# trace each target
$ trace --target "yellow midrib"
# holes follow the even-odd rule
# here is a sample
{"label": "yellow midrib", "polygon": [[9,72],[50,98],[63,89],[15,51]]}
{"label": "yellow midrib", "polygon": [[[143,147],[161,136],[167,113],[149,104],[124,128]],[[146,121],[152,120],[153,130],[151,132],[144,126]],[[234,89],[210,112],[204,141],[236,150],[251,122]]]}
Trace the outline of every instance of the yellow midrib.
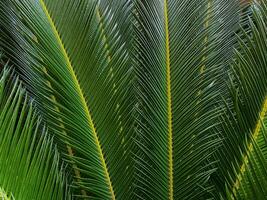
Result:
{"label": "yellow midrib", "polygon": [[85,111],[86,117],[87,117],[89,126],[92,128],[93,135],[98,149],[101,161],[109,188],[112,199],[115,200],[115,195],[111,181],[110,177],[105,160],[102,150],[96,131],[90,112],[84,97],[78,81],[74,71],[67,53],[61,39],[53,21],[43,0],[40,0],[41,5],[45,14],[47,17],[55,36],[61,49],[65,59],[67,63],[67,66],[71,75],[81,100],[82,105]]}
{"label": "yellow midrib", "polygon": [[[240,182],[242,181],[242,176],[245,172],[246,168],[246,164],[247,165],[249,161],[248,160],[248,156],[253,150],[253,144],[254,143],[250,142],[247,152],[243,154],[244,159],[243,163],[240,168],[239,173],[236,178],[236,180],[233,186],[232,192],[233,190],[234,195],[236,195],[237,191],[238,190],[240,186]],[[267,112],[267,96],[266,96],[260,113],[259,118],[257,122],[256,126],[252,135],[252,138],[256,141],[259,135],[262,125],[262,121],[263,121],[265,116]],[[232,197],[233,199],[233,196]]]}
{"label": "yellow midrib", "polygon": [[172,200],[173,200],[173,144],[172,125],[172,108],[171,89],[171,79],[170,60],[170,48],[168,20],[168,11],[167,0],[164,0],[164,15],[165,21],[166,47],[166,65],[167,71],[166,69],[167,77],[167,99],[168,125],[168,138],[169,158],[169,199]]}

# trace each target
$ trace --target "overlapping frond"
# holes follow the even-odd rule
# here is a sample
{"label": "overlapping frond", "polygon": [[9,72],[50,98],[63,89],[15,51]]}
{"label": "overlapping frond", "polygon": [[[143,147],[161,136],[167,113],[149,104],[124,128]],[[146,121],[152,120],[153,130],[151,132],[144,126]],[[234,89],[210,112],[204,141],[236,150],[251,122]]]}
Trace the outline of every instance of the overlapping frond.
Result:
{"label": "overlapping frond", "polygon": [[[258,139],[262,126],[262,121],[266,113],[266,94],[267,90],[266,86],[266,54],[267,50],[266,41],[266,1],[262,1],[261,6],[257,5],[257,8],[248,17],[247,23],[245,28],[250,27],[250,31],[246,31],[243,26],[242,31],[242,35],[239,39],[239,46],[236,51],[236,57],[232,66],[231,83],[229,84],[231,100],[227,102],[227,109],[222,120],[222,128],[223,126],[222,136],[225,138],[223,147],[218,152],[218,156],[220,160],[219,174],[225,181],[220,184],[221,188],[225,185],[227,185],[229,196],[241,199],[243,199],[242,195],[238,197],[237,193],[243,193],[241,190],[247,187],[248,193],[254,189],[253,183],[259,180],[259,172],[263,169],[255,163],[262,162],[261,150],[256,150],[261,148],[263,139]],[[251,181],[253,187],[249,187],[241,184],[239,178],[246,177],[244,182]],[[256,153],[250,153],[254,148]],[[223,189],[222,193],[225,194]],[[244,174],[248,170],[249,172]]]}
{"label": "overlapping frond", "polygon": [[27,95],[25,91],[22,87],[22,83],[16,78],[11,76],[10,71],[11,70],[3,69],[0,78],[0,183],[1,189],[0,194],[0,198],[9,199],[13,199],[13,195],[17,199],[56,199],[71,199],[66,183],[64,169],[59,164],[59,155],[52,141],[53,141],[48,135],[46,130],[37,114],[33,101]]}
{"label": "overlapping frond", "polygon": [[240,171],[236,171],[235,185],[231,187],[227,188],[227,199],[241,199],[248,200],[253,199],[257,200],[266,199],[267,195],[267,184],[266,180],[267,174],[267,157],[266,152],[267,148],[266,131],[266,115],[263,122],[262,120],[260,127],[258,135],[255,139],[253,137],[249,138],[249,142],[245,142],[245,153],[243,153],[242,162],[242,166],[240,167]]}

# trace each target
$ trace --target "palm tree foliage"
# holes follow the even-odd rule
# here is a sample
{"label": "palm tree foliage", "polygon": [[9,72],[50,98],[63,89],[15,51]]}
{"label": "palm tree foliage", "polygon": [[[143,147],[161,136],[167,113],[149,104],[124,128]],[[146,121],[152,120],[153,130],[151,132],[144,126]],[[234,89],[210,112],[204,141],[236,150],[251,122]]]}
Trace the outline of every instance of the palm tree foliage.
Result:
{"label": "palm tree foliage", "polygon": [[267,102],[266,98],[267,90],[267,1],[263,0],[260,4],[256,0],[244,9],[237,0],[90,0],[1,0],[0,5],[0,85],[0,194],[3,198],[26,199],[189,199],[265,199],[267,195],[267,128]]}

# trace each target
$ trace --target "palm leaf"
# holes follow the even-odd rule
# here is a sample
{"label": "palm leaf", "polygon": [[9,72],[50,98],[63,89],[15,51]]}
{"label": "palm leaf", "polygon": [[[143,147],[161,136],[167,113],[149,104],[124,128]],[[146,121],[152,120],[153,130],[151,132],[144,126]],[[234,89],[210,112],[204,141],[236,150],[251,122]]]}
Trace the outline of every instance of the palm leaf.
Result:
{"label": "palm leaf", "polygon": [[239,172],[236,172],[236,181],[237,185],[235,185],[234,191],[231,191],[232,187],[228,188],[228,199],[265,199],[267,195],[267,191],[266,188],[267,184],[266,180],[267,172],[267,163],[266,150],[267,146],[266,139],[266,128],[264,124],[266,124],[266,116],[262,125],[261,123],[261,129],[258,136],[256,141],[252,137],[249,143],[247,143],[245,149],[248,154],[243,156],[242,161],[243,163],[241,167]]}
{"label": "palm leaf", "polygon": [[[2,19],[1,24],[4,28],[1,46],[15,65],[16,71],[21,76],[23,81],[30,93],[36,100],[40,111],[46,122],[51,133],[55,133],[55,140],[63,157],[72,167],[74,181],[75,195],[105,199],[125,198],[131,195],[131,172],[132,168],[130,152],[132,132],[132,122],[128,120],[131,115],[131,95],[127,96],[130,90],[130,67],[127,63],[127,53],[120,39],[119,28],[113,26],[112,15],[109,11],[98,13],[97,2],[93,1],[8,1],[2,4]],[[121,190],[122,183],[127,189]]]}
{"label": "palm leaf", "polygon": [[66,187],[64,171],[59,165],[59,157],[57,151],[52,143],[52,139],[48,137],[46,129],[41,122],[40,118],[38,117],[32,101],[27,95],[22,87],[21,83],[18,79],[11,76],[10,70],[4,69],[1,74],[0,83],[1,92],[0,93],[0,156],[0,184],[6,193],[1,190],[0,194],[1,198],[10,199],[6,194],[13,194],[15,198],[20,199],[69,199],[71,198]]}
{"label": "palm leaf", "polygon": [[[224,23],[218,23],[219,18],[223,21],[234,16],[233,8],[237,2],[228,2],[222,3],[218,1],[213,2],[207,1],[140,1],[135,2],[136,26],[135,25],[136,58],[137,65],[136,70],[138,82],[136,89],[139,101],[137,121],[138,127],[138,134],[137,143],[140,149],[136,154],[137,172],[137,192],[138,199],[180,199],[211,198],[212,184],[209,183],[211,174],[215,171],[211,157],[212,153],[221,142],[215,129],[219,112],[217,108],[219,91],[224,91],[220,83],[225,75],[225,71],[219,68],[231,58],[230,53],[228,57],[222,57],[224,51],[233,49],[233,42],[225,43],[218,42],[218,37],[224,30],[227,34],[222,36],[228,38],[234,31],[235,27],[227,28],[230,24],[234,24],[235,18]],[[232,8],[225,14],[219,17],[219,13],[228,8]]]}

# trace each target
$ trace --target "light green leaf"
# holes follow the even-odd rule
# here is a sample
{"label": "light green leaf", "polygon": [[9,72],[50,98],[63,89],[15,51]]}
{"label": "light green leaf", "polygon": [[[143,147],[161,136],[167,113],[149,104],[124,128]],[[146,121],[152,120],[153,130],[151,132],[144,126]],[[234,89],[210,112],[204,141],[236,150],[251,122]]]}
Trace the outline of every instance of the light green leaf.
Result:
{"label": "light green leaf", "polygon": [[4,69],[1,74],[0,83],[1,87],[4,87],[4,92],[0,94],[1,99],[0,104],[0,183],[1,187],[6,193],[1,190],[0,195],[3,194],[2,198],[10,199],[4,194],[12,194],[17,199],[25,200],[32,199],[41,199],[45,200],[50,199],[72,199],[68,192],[64,170],[59,164],[59,156],[52,139],[48,135],[46,129],[37,114],[32,101],[27,95],[20,82],[17,77],[12,77],[13,73],[10,73],[10,70]]}

